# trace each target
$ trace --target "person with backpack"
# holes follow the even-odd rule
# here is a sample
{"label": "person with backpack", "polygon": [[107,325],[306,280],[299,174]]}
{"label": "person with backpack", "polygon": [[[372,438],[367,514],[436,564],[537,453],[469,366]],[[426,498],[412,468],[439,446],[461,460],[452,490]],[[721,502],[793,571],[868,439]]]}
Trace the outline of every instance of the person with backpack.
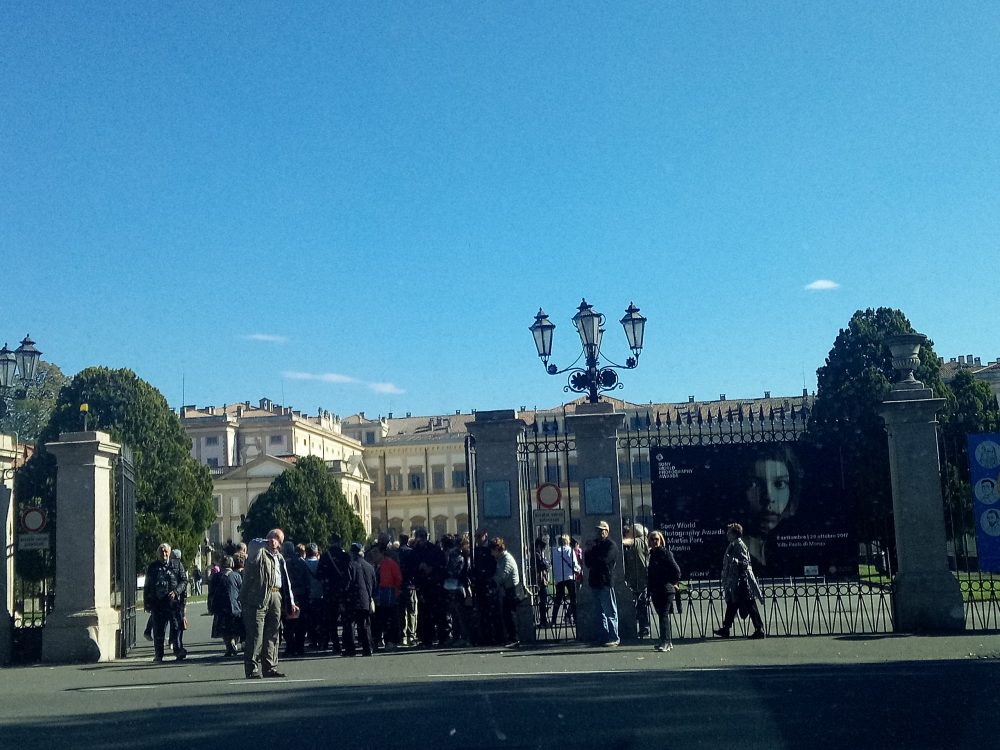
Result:
{"label": "person with backpack", "polygon": [[543,536],[539,536],[534,542],[534,555],[533,559],[535,572],[535,581],[538,594],[538,608],[539,626],[543,628],[549,628],[548,603],[548,588],[551,576],[551,564],[548,552],[548,540]]}
{"label": "person with backpack", "polygon": [[[154,663],[162,662],[164,657],[164,643],[167,626],[172,622],[177,606],[186,588],[186,581],[182,581],[177,574],[175,566],[171,564],[171,548],[169,544],[164,543],[158,546],[158,559],[150,563],[147,569],[144,588],[144,608],[151,616],[154,647]],[[176,658],[180,661],[186,655],[178,651]]]}
{"label": "person with backpack", "polygon": [[344,603],[350,578],[350,556],[342,548],[342,537],[334,532],[329,538],[329,546],[326,552],[321,556],[317,566],[316,576],[323,582],[324,588],[323,600],[326,608],[325,631],[322,644],[325,648],[328,638],[332,651],[337,654],[342,653],[341,641],[339,627],[343,623],[345,628],[351,625],[344,618]]}
{"label": "person with backpack", "polygon": [[582,568],[571,544],[570,535],[564,534],[559,537],[559,546],[552,549],[552,576],[555,583],[555,596],[552,613],[552,620],[553,624],[557,623],[560,606],[565,602],[565,621],[567,625],[574,625],[576,616],[576,584],[577,578],[582,572]]}
{"label": "person with backpack", "polygon": [[461,646],[466,645],[470,637],[470,627],[468,621],[468,612],[469,608],[466,604],[466,599],[469,595],[469,574],[468,561],[457,541],[455,536],[448,534],[441,539],[441,546],[446,556],[443,588],[447,603],[447,613],[450,620],[451,639],[448,645]]}

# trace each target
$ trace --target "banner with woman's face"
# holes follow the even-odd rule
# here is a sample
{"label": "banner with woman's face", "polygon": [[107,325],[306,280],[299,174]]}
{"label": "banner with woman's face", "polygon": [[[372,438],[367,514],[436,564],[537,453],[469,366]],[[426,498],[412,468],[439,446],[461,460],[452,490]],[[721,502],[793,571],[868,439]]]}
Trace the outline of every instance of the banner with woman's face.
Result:
{"label": "banner with woman's face", "polygon": [[679,560],[684,559],[686,573],[694,577],[718,575],[725,541],[725,526],[732,521],[740,523],[758,575],[771,576],[834,576],[857,572],[857,545],[851,537],[851,509],[839,481],[839,463],[799,443],[764,443],[685,446],[655,446],[650,449],[654,526],[662,530]]}

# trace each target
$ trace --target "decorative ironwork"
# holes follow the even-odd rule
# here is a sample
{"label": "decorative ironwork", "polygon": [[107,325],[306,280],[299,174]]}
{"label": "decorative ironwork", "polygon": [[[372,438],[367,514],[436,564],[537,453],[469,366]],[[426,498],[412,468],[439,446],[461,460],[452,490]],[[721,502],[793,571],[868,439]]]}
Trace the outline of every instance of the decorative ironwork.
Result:
{"label": "decorative ironwork", "polygon": [[136,507],[134,466],[132,450],[126,445],[122,445],[122,454],[118,458],[115,476],[116,483],[115,502],[115,541],[113,590],[120,617],[119,639],[117,645],[117,658],[124,658],[136,643],[137,597],[137,577],[135,523]]}
{"label": "decorative ironwork", "polygon": [[[693,404],[664,411],[638,410],[625,412],[626,427],[618,435],[620,494],[623,520],[652,525],[649,447],[791,442],[802,438],[810,415],[807,407],[790,405],[761,406],[735,405],[710,409]],[[893,592],[888,576],[873,574],[870,579],[858,573],[842,578],[781,578],[761,580],[765,602],[760,607],[769,636],[888,633],[893,631]],[[517,447],[529,490],[548,480],[561,488],[570,534],[579,535],[578,488],[574,474],[576,439],[559,417],[542,416],[529,426],[527,439]],[[672,615],[675,638],[707,638],[721,625],[726,603],[718,581],[713,579],[687,579],[680,613]],[[535,607],[536,636],[540,640],[575,640],[575,626],[563,610],[554,621],[548,616],[544,627],[541,622],[537,587],[529,587]],[[651,616],[652,636],[658,637],[658,620]],[[549,532],[551,541],[562,529],[532,529]],[[534,508],[534,500],[529,494],[526,504]],[[532,569],[525,579],[535,580]]]}
{"label": "decorative ironwork", "polygon": [[[563,391],[588,394],[589,403],[598,403],[601,394],[622,388],[616,370],[636,368],[643,345],[644,329],[646,319],[632,302],[621,320],[633,356],[627,358],[624,365],[616,364],[604,355],[601,349],[606,318],[583,299],[573,320],[582,344],[582,353],[573,364],[566,368],[561,369],[549,362],[555,326],[541,308],[536,315],[534,323],[529,328],[533,335],[537,351],[548,374],[555,375],[569,373]],[[584,357],[585,367],[575,366],[580,357]],[[601,364],[602,357],[606,364]]]}
{"label": "decorative ironwork", "polygon": [[27,396],[27,387],[44,382],[44,375],[36,375],[37,367],[42,353],[35,348],[35,343],[27,334],[16,350],[11,351],[6,344],[0,349],[0,418],[5,417],[10,410],[12,401],[23,399]]}

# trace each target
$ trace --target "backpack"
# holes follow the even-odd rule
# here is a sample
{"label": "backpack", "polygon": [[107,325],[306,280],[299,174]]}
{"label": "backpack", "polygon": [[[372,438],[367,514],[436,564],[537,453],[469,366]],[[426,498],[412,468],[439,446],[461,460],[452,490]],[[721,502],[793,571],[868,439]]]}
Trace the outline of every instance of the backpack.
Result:
{"label": "backpack", "polygon": [[450,551],[446,564],[446,578],[451,579],[460,579],[464,566],[464,559],[460,549],[454,549]]}

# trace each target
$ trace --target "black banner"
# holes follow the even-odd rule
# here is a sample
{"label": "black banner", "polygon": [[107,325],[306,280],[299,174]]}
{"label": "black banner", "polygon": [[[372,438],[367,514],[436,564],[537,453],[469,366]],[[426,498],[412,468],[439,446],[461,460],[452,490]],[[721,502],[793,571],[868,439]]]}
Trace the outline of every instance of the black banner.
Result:
{"label": "black banner", "polygon": [[839,477],[839,463],[800,443],[765,443],[656,447],[650,449],[654,527],[662,530],[687,577],[718,577],[726,544],[725,527],[730,522],[741,523],[757,577],[854,575],[857,571],[857,546],[850,534],[851,513]]}

